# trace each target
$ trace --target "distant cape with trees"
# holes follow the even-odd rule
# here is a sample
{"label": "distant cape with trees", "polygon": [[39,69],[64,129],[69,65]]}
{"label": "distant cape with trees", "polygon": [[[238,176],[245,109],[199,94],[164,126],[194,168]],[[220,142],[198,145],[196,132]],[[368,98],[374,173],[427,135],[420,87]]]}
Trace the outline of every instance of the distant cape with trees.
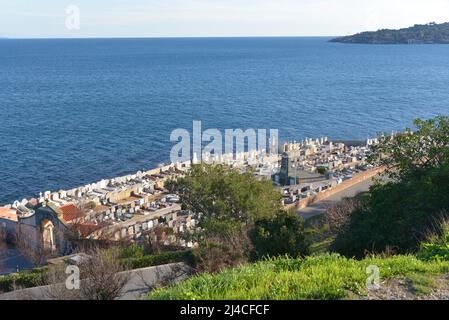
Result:
{"label": "distant cape with trees", "polygon": [[362,44],[449,44],[449,23],[436,24],[432,22],[427,24],[421,25],[417,24],[411,27],[396,30],[390,29],[383,29],[371,32],[364,32],[349,36],[338,37],[330,40],[332,42]]}

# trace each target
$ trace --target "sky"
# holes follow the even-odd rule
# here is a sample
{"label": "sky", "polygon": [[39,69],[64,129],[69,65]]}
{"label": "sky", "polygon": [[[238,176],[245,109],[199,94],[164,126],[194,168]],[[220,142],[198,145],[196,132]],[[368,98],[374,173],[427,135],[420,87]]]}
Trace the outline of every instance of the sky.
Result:
{"label": "sky", "polygon": [[328,36],[347,35],[359,32],[384,28],[397,28],[431,22],[449,22],[449,0],[37,0],[0,0],[0,37],[21,38],[84,37],[195,37],[228,36]]}

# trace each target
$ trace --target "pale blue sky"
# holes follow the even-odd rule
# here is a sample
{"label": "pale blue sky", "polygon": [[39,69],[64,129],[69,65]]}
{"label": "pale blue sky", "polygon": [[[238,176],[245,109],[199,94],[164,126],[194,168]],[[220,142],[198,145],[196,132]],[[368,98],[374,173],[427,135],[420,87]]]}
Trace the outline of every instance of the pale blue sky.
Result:
{"label": "pale blue sky", "polygon": [[[417,23],[438,22],[449,22],[449,0],[36,0],[0,0],[0,37],[130,37],[203,36],[299,36],[344,35],[367,30],[404,27]],[[65,26],[67,5],[77,5],[80,10],[80,30],[68,30]]]}

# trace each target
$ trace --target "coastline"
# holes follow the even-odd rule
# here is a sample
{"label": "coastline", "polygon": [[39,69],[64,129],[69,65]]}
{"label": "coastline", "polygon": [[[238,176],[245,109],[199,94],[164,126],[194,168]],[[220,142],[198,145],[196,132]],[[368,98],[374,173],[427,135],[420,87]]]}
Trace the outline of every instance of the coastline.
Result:
{"label": "coastline", "polygon": [[[69,191],[74,190],[106,180],[116,180],[125,179],[130,176],[136,175],[139,172],[143,172],[146,174],[154,174],[161,170],[164,171],[170,168],[175,166],[177,164],[171,163],[161,163],[158,167],[139,170],[137,171],[131,171],[127,172],[122,175],[111,177],[105,177],[98,181],[92,182],[87,182],[86,184],[73,187],[65,190],[60,188],[56,189],[59,191],[52,191],[54,192]],[[367,141],[356,139],[338,139],[334,140],[331,140],[335,143],[343,143],[349,147],[353,146],[358,147],[363,145]],[[37,197],[38,193],[34,195],[31,195],[27,198],[26,196],[20,200],[18,198],[11,203],[0,203],[0,208],[8,206],[12,204],[17,201],[22,201],[26,199],[31,199]],[[285,144],[290,142],[285,141],[281,145]],[[243,153],[248,155],[249,151]],[[42,193],[49,191],[40,191]]]}

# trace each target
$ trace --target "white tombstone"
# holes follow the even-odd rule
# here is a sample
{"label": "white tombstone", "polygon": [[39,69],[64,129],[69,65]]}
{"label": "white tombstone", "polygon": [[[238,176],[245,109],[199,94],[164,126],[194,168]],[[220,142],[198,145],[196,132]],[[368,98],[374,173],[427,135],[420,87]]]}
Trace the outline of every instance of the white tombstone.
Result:
{"label": "white tombstone", "polygon": [[198,164],[199,162],[198,157],[196,152],[194,152],[193,155],[192,163],[194,164]]}
{"label": "white tombstone", "polygon": [[63,190],[62,189],[59,193],[60,198],[66,198],[67,196],[67,192]]}

